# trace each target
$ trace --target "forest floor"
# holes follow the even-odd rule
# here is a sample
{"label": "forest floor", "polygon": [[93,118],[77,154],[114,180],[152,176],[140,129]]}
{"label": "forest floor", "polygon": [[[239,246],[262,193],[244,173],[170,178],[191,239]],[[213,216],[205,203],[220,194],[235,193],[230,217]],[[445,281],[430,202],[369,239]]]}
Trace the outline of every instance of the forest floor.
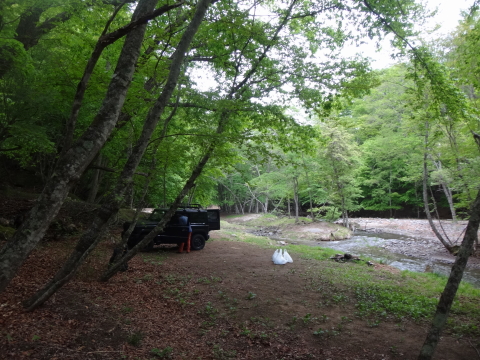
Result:
{"label": "forest floor", "polygon": [[[63,262],[75,244],[78,235],[52,237],[34,250],[15,279],[0,297],[0,359],[299,359],[415,359],[426,335],[429,317],[405,316],[361,312],[362,296],[376,296],[358,286],[355,276],[361,278],[364,270],[377,282],[390,282],[399,287],[403,278],[387,266],[369,267],[365,264],[339,263],[328,259],[320,261],[302,256],[289,247],[294,263],[283,266],[272,265],[273,247],[240,241],[243,235],[234,228],[241,226],[242,218],[231,218],[223,230],[212,232],[204,250],[178,254],[175,247],[156,247],[154,251],[141,254],[130,261],[128,271],[118,274],[107,283],[101,283],[97,280],[104,269],[112,250],[111,238],[119,236],[120,228],[112,228],[108,237],[87,260],[75,278],[51,298],[44,306],[30,313],[24,311],[21,304],[50,278]],[[479,323],[468,331],[454,331],[472,319],[472,314],[455,313],[452,327],[442,336],[434,360],[480,359]],[[325,250],[315,247],[315,252],[319,254]]]}

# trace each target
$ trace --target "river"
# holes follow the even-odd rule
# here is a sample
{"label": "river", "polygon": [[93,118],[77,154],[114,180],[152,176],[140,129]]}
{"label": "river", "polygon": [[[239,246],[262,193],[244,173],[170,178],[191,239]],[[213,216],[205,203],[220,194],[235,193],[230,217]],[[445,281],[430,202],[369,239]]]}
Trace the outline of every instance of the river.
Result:
{"label": "river", "polygon": [[[395,267],[401,270],[407,270],[417,272],[423,272],[427,271],[449,276],[454,259],[444,256],[428,256],[422,253],[413,253],[409,254],[392,252],[389,248],[408,248],[408,244],[414,240],[410,237],[396,234],[382,233],[373,233],[358,231],[350,239],[337,241],[317,242],[316,245],[322,247],[331,248],[343,253],[350,253],[354,255],[369,257],[375,261]],[[468,266],[462,280],[468,282],[480,288],[480,269]]]}

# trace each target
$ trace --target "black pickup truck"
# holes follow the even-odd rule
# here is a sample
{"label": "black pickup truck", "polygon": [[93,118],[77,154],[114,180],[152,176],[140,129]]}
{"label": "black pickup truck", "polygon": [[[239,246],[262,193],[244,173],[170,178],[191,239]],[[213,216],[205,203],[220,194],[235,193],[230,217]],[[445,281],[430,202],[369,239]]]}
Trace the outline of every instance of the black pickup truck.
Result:
{"label": "black pickup truck", "polygon": [[[220,210],[216,209],[203,209],[199,204],[193,204],[177,209],[175,213],[162,232],[155,237],[153,241],[146,246],[144,250],[149,251],[153,249],[154,245],[165,244],[179,244],[188,240],[188,225],[180,225],[178,219],[180,216],[184,215],[188,217],[189,223],[192,229],[191,250],[203,250],[205,243],[209,238],[209,230],[220,230]],[[128,240],[128,247],[131,248],[140,242],[158,223],[167,211],[167,209],[155,209],[146,220],[138,222]],[[131,224],[127,222],[122,225],[125,232]]]}

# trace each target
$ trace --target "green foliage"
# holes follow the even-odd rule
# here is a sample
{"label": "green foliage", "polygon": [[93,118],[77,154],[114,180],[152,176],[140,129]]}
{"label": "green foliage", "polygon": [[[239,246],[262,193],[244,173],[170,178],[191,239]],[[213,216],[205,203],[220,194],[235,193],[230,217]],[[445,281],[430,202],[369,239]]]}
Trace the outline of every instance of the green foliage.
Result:
{"label": "green foliage", "polygon": [[135,347],[139,347],[144,337],[144,334],[140,331],[136,331],[129,335],[129,336],[127,340],[128,344],[129,344]]}
{"label": "green foliage", "polygon": [[150,350],[150,353],[155,356],[161,359],[171,359],[173,355],[173,348],[169,346],[168,346],[161,350],[157,348],[154,348]]}
{"label": "green foliage", "polygon": [[18,40],[10,39],[0,38],[0,74],[4,74],[10,71],[14,72],[18,71],[23,72],[27,67],[28,56],[22,44]]}
{"label": "green foliage", "polygon": [[[214,3],[195,40],[175,92],[156,129],[137,172],[150,175],[148,189],[146,177],[136,175],[133,187],[134,204],[145,192],[148,205],[165,206],[172,202],[209,146],[214,143],[215,151],[187,198],[206,206],[214,203],[239,211],[263,206],[285,214],[297,195],[300,204],[319,209],[319,216],[332,218],[361,208],[391,210],[418,203],[413,184],[418,180],[417,160],[409,150],[416,145],[411,135],[403,148],[388,152],[408,134],[404,119],[413,111],[404,107],[409,95],[401,89],[412,84],[399,79],[405,71],[401,65],[384,72],[372,72],[365,58],[343,59],[339,56],[342,47],[362,41],[364,37],[381,38],[386,30],[376,12],[388,19],[397,32],[407,36],[412,33],[412,21],[422,14],[421,7],[411,0],[400,3],[388,1],[375,2],[373,9],[354,1],[328,5],[312,2],[294,2],[290,8],[285,4],[273,2],[266,4],[272,16],[268,21],[251,16],[249,1],[233,4]],[[75,89],[94,46],[114,8],[107,3],[97,3],[87,8],[81,1],[41,2],[38,25],[65,14],[28,49],[15,37],[19,20],[34,2],[2,4],[0,52],[0,70],[7,69],[0,81],[0,153],[16,160],[24,167],[36,167],[45,179],[53,170],[61,144]],[[142,54],[117,127],[102,150],[103,165],[117,171],[101,173],[98,199],[110,190],[142,130],[143,122],[158,91],[167,78],[171,55],[192,13],[192,7],[186,5],[158,18],[148,27]],[[108,83],[113,73],[122,43],[120,39],[105,49],[91,76],[75,130],[76,138],[90,125],[101,104]],[[444,160],[449,172],[447,177],[453,188],[461,188],[460,178],[475,179],[475,166],[461,166],[460,173],[450,170],[460,163],[476,164],[477,160],[470,148],[468,155]],[[94,171],[87,171],[79,183],[76,193],[84,199],[92,187]],[[107,30],[112,31],[129,22],[131,9],[124,5]],[[290,116],[294,102],[299,102],[311,119]],[[457,190],[457,201],[462,206],[468,204],[468,192]],[[476,27],[462,42],[474,48]],[[200,74],[215,81],[207,90],[202,88]],[[392,81],[402,82],[402,86],[391,86]],[[217,133],[218,123],[223,123],[223,130]]]}
{"label": "green foliage", "polygon": [[393,287],[382,285],[368,287],[364,287],[355,289],[355,293],[357,300],[357,309],[359,316],[366,316],[373,315],[383,317],[390,315],[399,317],[404,316],[408,316],[416,319],[429,317],[433,315],[438,299],[428,297],[422,294],[417,294],[405,292],[399,293],[395,291]]}

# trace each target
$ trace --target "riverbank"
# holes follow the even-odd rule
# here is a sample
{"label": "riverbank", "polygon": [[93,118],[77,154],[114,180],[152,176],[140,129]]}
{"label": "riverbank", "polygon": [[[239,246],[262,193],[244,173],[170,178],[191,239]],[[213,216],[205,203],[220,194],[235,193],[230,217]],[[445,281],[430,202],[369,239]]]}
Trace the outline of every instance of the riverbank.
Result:
{"label": "riverbank", "polygon": [[[350,220],[358,226],[358,231],[368,233],[384,233],[401,235],[403,238],[396,241],[389,241],[384,247],[387,251],[405,255],[431,259],[433,261],[438,261],[452,265],[456,257],[449,253],[437,238],[430,226],[428,220],[412,219],[391,219],[369,218],[354,218]],[[454,222],[450,220],[434,221],[438,229],[445,238],[450,240],[453,245],[460,245],[462,241],[468,221],[460,221]],[[468,267],[480,268],[480,258],[477,256],[472,256],[469,260]]]}
{"label": "riverbank", "polygon": [[[228,222],[251,226],[259,229],[253,234],[268,236],[274,239],[291,243],[313,244],[320,243],[324,246],[328,246],[328,240],[335,240],[341,241],[349,238],[355,234],[366,235],[394,234],[399,236],[394,240],[389,241],[382,245],[384,249],[394,253],[421,258],[452,265],[456,258],[448,252],[437,238],[432,230],[428,220],[412,219],[353,218],[349,222],[355,226],[355,232],[348,231],[339,224],[333,224],[321,221],[312,222],[308,219],[302,219],[298,224],[294,224],[294,220],[285,218],[279,226],[273,226],[279,224],[278,220],[271,219],[262,214],[250,214],[242,216],[229,217]],[[437,227],[446,238],[450,239],[453,245],[460,245],[468,222],[464,221],[453,222],[449,220],[442,220],[441,222],[435,221]],[[468,267],[480,269],[480,257],[470,257]]]}

